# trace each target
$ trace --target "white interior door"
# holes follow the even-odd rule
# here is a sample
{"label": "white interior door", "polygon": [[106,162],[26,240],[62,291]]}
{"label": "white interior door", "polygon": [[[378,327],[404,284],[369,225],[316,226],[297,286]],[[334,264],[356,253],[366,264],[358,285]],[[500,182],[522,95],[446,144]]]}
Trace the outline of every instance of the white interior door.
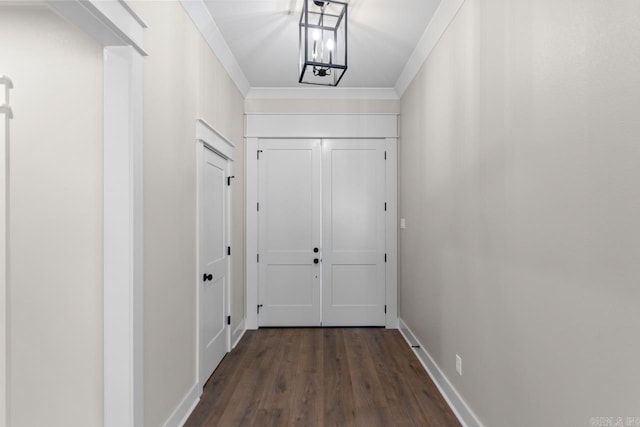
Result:
{"label": "white interior door", "polygon": [[228,350],[227,302],[229,289],[228,258],[228,187],[226,182],[228,161],[208,149],[203,148],[204,153],[203,160],[201,195],[200,258],[200,306],[199,310],[200,324],[200,380],[202,385],[208,379]]}
{"label": "white interior door", "polygon": [[385,326],[385,218],[386,204],[384,199],[385,189],[385,156],[384,145],[375,140],[323,140],[322,153],[322,176],[323,198],[322,223],[323,233],[323,284],[323,326]]}
{"label": "white interior door", "polygon": [[314,252],[314,248],[320,248],[320,165],[321,156],[319,140],[265,140],[259,142],[259,179],[258,200],[259,236],[258,283],[259,291],[258,322],[260,326],[319,326],[321,321],[320,274],[320,252]]}

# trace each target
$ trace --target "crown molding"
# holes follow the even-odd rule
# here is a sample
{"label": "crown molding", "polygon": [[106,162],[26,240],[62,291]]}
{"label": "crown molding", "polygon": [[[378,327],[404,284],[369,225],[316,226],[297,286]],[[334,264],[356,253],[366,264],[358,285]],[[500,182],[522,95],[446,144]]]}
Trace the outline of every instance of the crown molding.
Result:
{"label": "crown molding", "polygon": [[254,99],[336,99],[340,100],[349,99],[380,100],[398,100],[399,97],[394,88],[364,88],[342,87],[328,87],[324,88],[318,87],[252,87],[244,98],[249,100]]}
{"label": "crown molding", "polygon": [[442,0],[407,62],[393,88],[361,88],[339,87],[333,88],[307,87],[252,87],[226,42],[203,0],[180,0],[181,4],[187,13],[242,94],[247,99],[352,99],[375,100],[396,100],[400,99],[419,71],[423,64],[429,56],[463,4],[465,0]]}
{"label": "crown molding", "polygon": [[397,94],[401,97],[409,86],[423,65],[454,18],[464,2],[464,0],[442,0],[411,55],[397,81],[395,87]]}
{"label": "crown molding", "polygon": [[250,88],[250,84],[224,38],[203,0],[180,0],[181,4],[211,49],[217,57],[243,96],[246,96]]}

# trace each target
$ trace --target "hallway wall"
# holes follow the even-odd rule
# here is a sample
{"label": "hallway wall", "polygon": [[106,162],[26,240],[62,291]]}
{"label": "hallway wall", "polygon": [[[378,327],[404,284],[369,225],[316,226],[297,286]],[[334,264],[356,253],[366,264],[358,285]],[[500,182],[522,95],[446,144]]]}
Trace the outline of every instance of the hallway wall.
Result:
{"label": "hallway wall", "polygon": [[[13,79],[12,103],[15,116],[11,124],[11,334],[11,426],[101,426],[103,417],[102,339],[102,46],[44,6],[0,6],[0,70]],[[149,26],[145,34],[145,46],[150,55],[144,59],[144,355],[145,425],[162,426],[196,381],[196,210],[195,120],[202,117],[235,144],[232,245],[235,251],[232,260],[232,330],[239,326],[245,316],[244,275],[244,235],[243,98],[178,2],[137,2],[132,5]]]}
{"label": "hallway wall", "polygon": [[[400,217],[406,218],[406,230],[400,230],[400,315],[481,421],[488,426],[590,425],[591,416],[637,417],[639,412],[640,342],[637,338],[640,321],[640,167],[640,3],[634,0],[603,2],[599,0],[467,0],[401,100]],[[462,377],[455,371],[455,354],[462,356]]]}
{"label": "hallway wall", "polygon": [[0,5],[0,73],[11,77],[15,86],[10,94],[15,118],[11,121],[10,174],[10,334],[10,426],[82,427],[102,425],[102,358],[102,108],[103,102],[102,47],[83,32],[65,21],[45,6],[20,7]]}
{"label": "hallway wall", "polygon": [[196,209],[195,118],[203,118],[236,145],[235,153],[232,210],[233,231],[232,285],[232,331],[244,317],[244,254],[243,110],[243,98],[182,7],[178,2],[136,2],[132,5],[149,26],[145,33],[145,48],[150,52],[144,63],[144,336],[144,355],[145,425],[161,426],[195,384],[197,367],[196,342]]}

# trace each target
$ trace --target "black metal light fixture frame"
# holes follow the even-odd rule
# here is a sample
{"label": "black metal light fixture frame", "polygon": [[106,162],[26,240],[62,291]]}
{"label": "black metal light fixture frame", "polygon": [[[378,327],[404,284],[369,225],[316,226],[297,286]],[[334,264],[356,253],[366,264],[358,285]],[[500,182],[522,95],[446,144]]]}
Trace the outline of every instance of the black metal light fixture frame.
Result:
{"label": "black metal light fixture frame", "polygon": [[337,86],[347,69],[347,10],[348,4],[344,2],[331,0],[303,0],[303,6],[299,26],[299,52],[300,56],[299,71],[299,83],[327,86]]}

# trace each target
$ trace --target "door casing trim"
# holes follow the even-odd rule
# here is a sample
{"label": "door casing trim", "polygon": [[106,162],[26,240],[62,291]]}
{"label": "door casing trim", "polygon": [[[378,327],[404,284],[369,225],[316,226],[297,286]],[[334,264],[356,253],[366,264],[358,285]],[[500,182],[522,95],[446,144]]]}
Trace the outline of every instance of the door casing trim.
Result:
{"label": "door casing trim", "polygon": [[[246,119],[245,142],[245,196],[246,200],[245,241],[246,327],[253,330],[258,328],[258,317],[256,308],[258,304],[258,212],[254,208],[258,202],[258,167],[257,152],[260,139],[276,138],[281,139],[291,138],[302,139],[345,139],[350,138],[379,140],[387,152],[387,175],[385,180],[388,208],[385,225],[387,262],[386,277],[386,301],[387,307],[386,328],[398,329],[397,284],[397,168],[398,116],[394,115],[382,121],[380,114],[280,114],[276,117],[247,114]],[[298,125],[291,126],[292,122]]]}
{"label": "door casing trim", "polygon": [[[201,341],[200,318],[200,304],[201,300],[200,287],[202,248],[200,234],[202,227],[203,191],[205,150],[211,150],[217,155],[226,160],[226,176],[232,176],[233,169],[234,144],[203,119],[197,119],[195,124],[196,128],[196,248],[196,320],[196,364],[195,381],[198,399],[203,391],[204,381],[200,379],[202,355],[203,350]],[[225,293],[226,299],[225,303],[227,315],[231,313],[231,292],[232,274],[231,257],[227,256],[227,276]],[[226,236],[229,246],[232,226],[231,206],[231,198],[232,186],[228,186],[225,195],[227,205],[227,225]],[[225,325],[226,333],[226,352],[231,351],[231,325]]]}

